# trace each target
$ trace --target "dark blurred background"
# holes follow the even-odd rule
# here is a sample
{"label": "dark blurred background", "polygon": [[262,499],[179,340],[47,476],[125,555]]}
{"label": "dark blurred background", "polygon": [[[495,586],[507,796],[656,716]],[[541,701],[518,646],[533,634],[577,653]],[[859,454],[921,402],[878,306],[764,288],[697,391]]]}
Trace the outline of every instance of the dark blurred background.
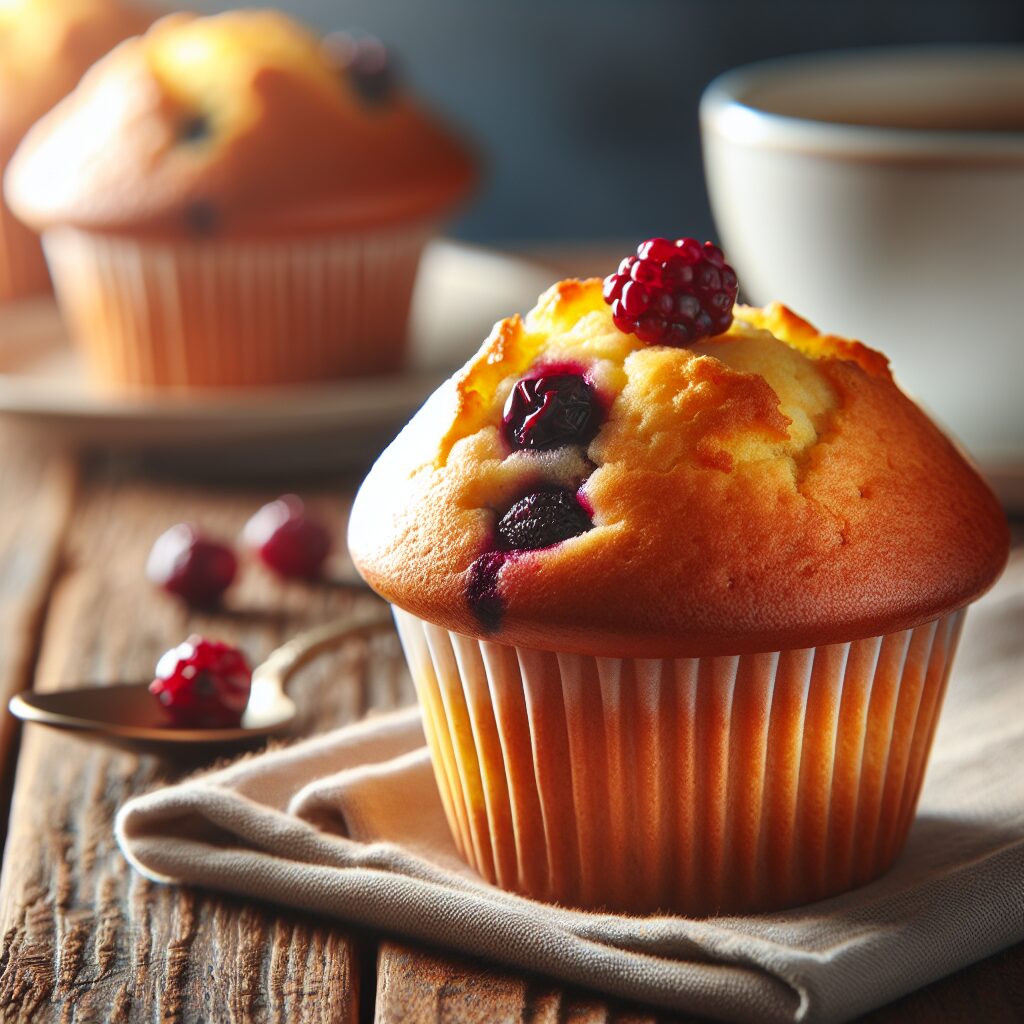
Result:
{"label": "dark blurred background", "polygon": [[[705,84],[719,72],[750,61],[786,54],[843,47],[957,41],[1024,42],[1024,2],[1013,0],[906,2],[895,0],[782,2],[686,0],[468,0],[280,0],[276,5],[323,30],[360,29],[377,35],[397,51],[408,81],[475,140],[488,167],[484,187],[450,231],[459,238],[486,243],[628,239],[671,233],[715,237],[702,178],[697,116],[698,99]],[[203,0],[198,8],[212,12],[228,4]]]}

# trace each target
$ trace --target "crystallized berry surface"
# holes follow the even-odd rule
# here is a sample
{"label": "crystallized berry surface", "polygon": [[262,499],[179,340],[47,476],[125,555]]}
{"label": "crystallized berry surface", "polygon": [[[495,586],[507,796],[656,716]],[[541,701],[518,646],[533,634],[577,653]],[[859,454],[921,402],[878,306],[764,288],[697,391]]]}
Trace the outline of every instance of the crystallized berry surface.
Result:
{"label": "crystallized berry surface", "polygon": [[238,726],[248,702],[251,688],[251,671],[243,655],[228,644],[193,635],[185,642],[165,653],[157,664],[156,676],[149,688],[174,724],[180,727],[212,728]]}

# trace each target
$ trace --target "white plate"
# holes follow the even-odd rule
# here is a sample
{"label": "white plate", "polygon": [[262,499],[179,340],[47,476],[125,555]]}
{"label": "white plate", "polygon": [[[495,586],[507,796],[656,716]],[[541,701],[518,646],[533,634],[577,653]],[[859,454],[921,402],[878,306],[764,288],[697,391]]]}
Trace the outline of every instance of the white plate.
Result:
{"label": "white plate", "polygon": [[[189,451],[194,455],[200,445],[205,456],[243,452],[247,441],[252,456],[265,459],[269,445],[278,451],[307,447],[298,457],[314,464],[325,460],[308,450],[310,440],[333,441],[339,463],[363,457],[394,433],[442,380],[474,352],[499,318],[531,308],[538,296],[552,281],[552,273],[531,263],[491,251],[441,241],[429,246],[423,258],[411,315],[412,354],[408,370],[400,374],[260,390],[203,392],[189,395],[119,396],[90,387],[77,354],[71,348],[52,300],[23,303],[0,312],[0,416],[16,420],[52,440],[123,450]],[[253,453],[251,442],[261,442]]]}

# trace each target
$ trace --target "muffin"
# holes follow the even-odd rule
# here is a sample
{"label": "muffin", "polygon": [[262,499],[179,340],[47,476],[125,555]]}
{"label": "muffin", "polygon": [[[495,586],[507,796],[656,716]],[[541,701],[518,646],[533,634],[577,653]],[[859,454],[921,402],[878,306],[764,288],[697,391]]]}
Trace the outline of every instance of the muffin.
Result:
{"label": "muffin", "polygon": [[120,388],[186,388],[256,386],[391,371],[402,363],[410,297],[422,248],[443,214],[467,192],[475,173],[464,146],[396,84],[390,59],[379,43],[338,35],[321,40],[281,14],[270,11],[237,11],[204,18],[179,13],[156,22],[145,35],[125,42],[92,68],[75,91],[32,129],[19,148],[6,177],[7,198],[21,219],[41,230],[59,301],[96,380]]}
{"label": "muffin", "polygon": [[782,305],[733,307],[736,279],[713,246],[654,240],[605,281],[560,281],[526,317],[503,320],[467,365],[437,391],[375,465],[356,497],[348,536],[353,559],[367,582],[391,603],[418,692],[442,802],[462,856],[490,882],[538,899],[632,913],[671,912],[693,915],[760,911],[811,901],[868,882],[895,860],[910,826],[965,607],[994,581],[1008,556],[1008,530],[997,500],[952,444],[894,384],[885,357],[861,344],[821,333]]}
{"label": "muffin", "polygon": [[[0,6],[0,174],[28,128],[71,90],[89,66],[121,40],[144,29],[151,19],[143,13],[107,0],[10,0]],[[38,237],[15,218],[5,203],[0,202],[0,303],[21,298],[49,290],[49,278]]]}

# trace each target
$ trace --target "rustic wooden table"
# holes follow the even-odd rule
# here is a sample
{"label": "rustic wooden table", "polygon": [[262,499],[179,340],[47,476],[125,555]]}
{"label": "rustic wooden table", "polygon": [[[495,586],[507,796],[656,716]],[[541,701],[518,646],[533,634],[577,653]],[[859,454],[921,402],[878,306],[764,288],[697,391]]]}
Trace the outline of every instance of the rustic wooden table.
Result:
{"label": "rustic wooden table", "polygon": [[[653,1022],[668,1018],[557,984],[301,914],[200,891],[154,885],[129,870],[112,839],[112,817],[125,798],[194,770],[191,766],[122,753],[34,726],[20,730],[6,713],[0,716],[0,811],[11,805],[0,885],[0,1019],[6,1021],[415,1021],[487,1022],[498,1021]],[[300,489],[320,515],[335,525],[340,545],[329,574],[337,581],[353,578],[340,540],[355,480],[275,480],[270,486],[195,484],[103,460],[48,454],[0,424],[0,701],[26,686],[48,691],[75,684],[148,678],[160,653],[191,631],[207,632],[238,644],[256,660],[294,633],[377,599],[343,582],[313,585],[281,584],[247,564],[225,610],[217,615],[191,613],[147,584],[142,568],[152,540],[171,523],[188,519],[230,538],[259,504],[286,489]],[[1024,1017],[1024,946],[1009,950],[868,1016],[874,1022],[1021,1021]],[[408,678],[386,650],[378,666],[370,656],[306,671],[297,681],[298,697],[309,710],[301,725],[309,733],[357,719],[370,708],[400,705],[414,699]]]}

